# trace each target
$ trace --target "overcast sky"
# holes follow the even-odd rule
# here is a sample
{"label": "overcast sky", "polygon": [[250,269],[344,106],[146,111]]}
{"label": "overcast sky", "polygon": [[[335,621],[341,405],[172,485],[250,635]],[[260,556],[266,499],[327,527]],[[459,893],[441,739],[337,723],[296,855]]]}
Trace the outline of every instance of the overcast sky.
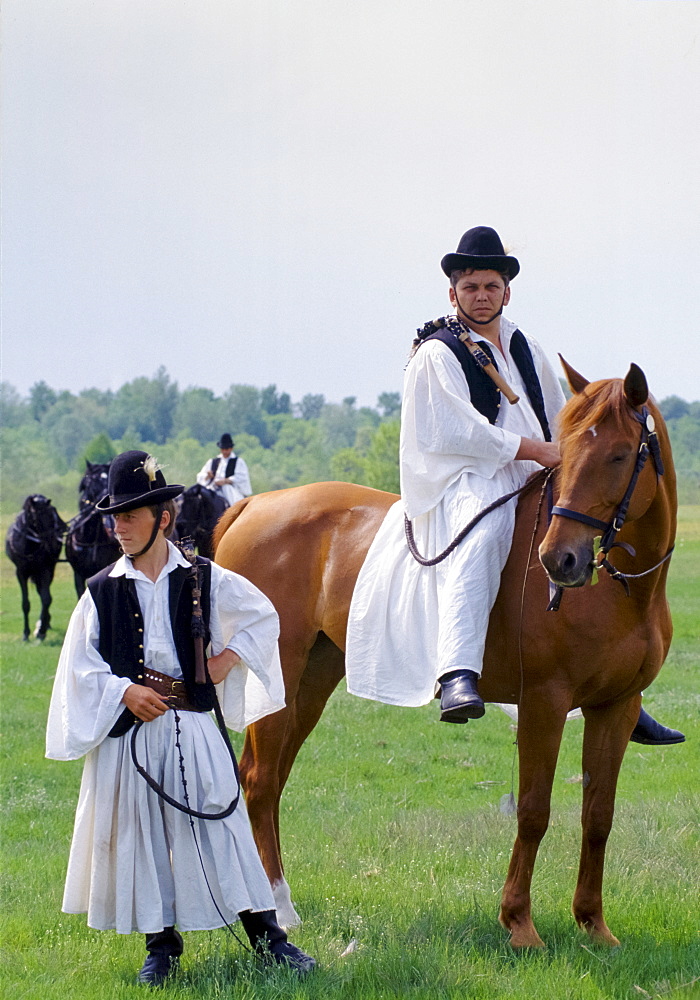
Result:
{"label": "overcast sky", "polygon": [[295,400],[310,392],[372,405],[380,392],[398,390],[414,329],[450,309],[439,261],[472,225],[494,225],[522,263],[507,314],[540,341],[553,361],[558,351],[589,379],[624,375],[631,360],[643,366],[655,395],[700,399],[697,296],[700,151],[700,2],[693,0],[127,0],[3,0],[3,376],[24,394],[40,378],[57,388],[115,387],[164,365],[181,388],[200,384],[221,393],[230,383],[275,384]]}

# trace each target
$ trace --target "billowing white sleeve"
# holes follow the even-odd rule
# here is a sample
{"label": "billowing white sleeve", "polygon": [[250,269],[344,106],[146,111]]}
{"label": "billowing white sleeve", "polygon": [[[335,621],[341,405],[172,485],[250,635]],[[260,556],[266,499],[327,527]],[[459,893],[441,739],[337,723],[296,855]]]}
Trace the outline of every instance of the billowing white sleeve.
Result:
{"label": "billowing white sleeve", "polygon": [[245,497],[250,496],[252,493],[249,471],[247,465],[244,460],[238,457],[233,477],[232,485]]}
{"label": "billowing white sleeve", "polygon": [[205,464],[202,469],[198,474],[196,478],[196,482],[201,485],[206,486],[211,482],[208,476],[208,472],[211,471],[211,460],[208,460]]}
{"label": "billowing white sleeve", "polygon": [[240,731],[253,722],[285,707],[285,692],[278,647],[279,619],[274,607],[265,595],[244,577],[212,563],[210,631],[212,655],[216,655],[226,648],[232,649],[241,657],[241,661],[216,688],[226,722],[230,728]]}
{"label": "billowing white sleeve", "polygon": [[450,484],[465,471],[488,479],[515,458],[521,440],[519,435],[491,424],[471,403],[467,384],[461,366],[448,347],[439,342],[430,342],[420,347],[406,370],[402,409],[400,458],[401,492],[408,517],[414,518],[436,506]]}
{"label": "billowing white sleeve", "polygon": [[46,739],[46,757],[59,760],[73,760],[82,757],[104,740],[125,708],[122,699],[125,690],[132,683],[129,679],[116,676],[98,653],[99,625],[97,611],[90,593],[86,590],[72,614],[59,659],[49,710]]}

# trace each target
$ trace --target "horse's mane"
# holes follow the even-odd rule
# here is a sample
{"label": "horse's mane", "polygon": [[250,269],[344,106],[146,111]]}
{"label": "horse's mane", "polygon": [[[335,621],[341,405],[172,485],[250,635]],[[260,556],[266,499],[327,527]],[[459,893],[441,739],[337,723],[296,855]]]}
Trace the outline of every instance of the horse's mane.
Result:
{"label": "horse's mane", "polygon": [[611,379],[587,384],[580,392],[567,401],[559,416],[559,437],[561,441],[580,436],[592,426],[600,424],[604,419],[612,419],[617,426],[623,426],[631,408],[624,394],[624,384],[622,379]]}

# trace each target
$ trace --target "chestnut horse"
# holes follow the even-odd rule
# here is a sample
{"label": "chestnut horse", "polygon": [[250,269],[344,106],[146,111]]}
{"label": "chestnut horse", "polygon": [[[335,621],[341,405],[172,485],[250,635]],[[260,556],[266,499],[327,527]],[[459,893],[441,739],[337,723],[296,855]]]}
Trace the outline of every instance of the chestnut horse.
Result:
{"label": "chestnut horse", "polygon": [[[594,941],[618,944],[603,918],[602,885],[605,847],[612,824],[617,778],[626,747],[640,711],[640,694],[661,670],[673,632],[664,589],[676,518],[675,480],[668,437],[641,370],[633,364],[626,378],[589,383],[563,362],[574,394],[560,415],[561,466],[552,479],[556,514],[547,525],[543,471],[532,479],[519,499],[512,547],[490,621],[480,691],[486,701],[518,704],[519,789],[516,838],[501,901],[500,920],[515,947],[543,945],[530,916],[531,878],[539,845],[548,825],[552,784],[567,711],[580,705],[584,716],[582,846],[572,914]],[[317,722],[330,695],[344,673],[345,632],[354,584],[370,543],[396,496],[359,486],[330,481],[246,498],[227,511],[215,531],[216,562],[246,576],[271,598],[281,618],[280,647],[288,707],[248,728],[240,768],[255,838],[276,897],[280,922],[289,925],[297,920],[281,864],[278,813],[281,793],[300,747]],[[537,562],[537,550],[552,582],[566,589],[558,613],[547,612],[549,580]],[[618,580],[601,568],[598,586],[585,586],[604,559]],[[609,551],[622,521],[619,546]],[[601,553],[593,538],[605,534]],[[619,504],[628,502],[626,517]]]}

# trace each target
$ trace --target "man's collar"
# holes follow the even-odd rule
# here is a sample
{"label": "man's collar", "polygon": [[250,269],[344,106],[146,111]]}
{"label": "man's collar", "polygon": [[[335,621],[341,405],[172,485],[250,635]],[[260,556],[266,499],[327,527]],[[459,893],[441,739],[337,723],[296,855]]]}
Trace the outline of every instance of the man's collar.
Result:
{"label": "man's collar", "polygon": [[[110,577],[126,576],[127,579],[134,579],[143,578],[144,574],[135,569],[132,560],[123,555],[118,560],[109,574]],[[188,567],[190,565],[179,549],[168,540],[167,541],[168,549],[168,559],[164,568],[165,572],[170,573],[178,566]]]}

